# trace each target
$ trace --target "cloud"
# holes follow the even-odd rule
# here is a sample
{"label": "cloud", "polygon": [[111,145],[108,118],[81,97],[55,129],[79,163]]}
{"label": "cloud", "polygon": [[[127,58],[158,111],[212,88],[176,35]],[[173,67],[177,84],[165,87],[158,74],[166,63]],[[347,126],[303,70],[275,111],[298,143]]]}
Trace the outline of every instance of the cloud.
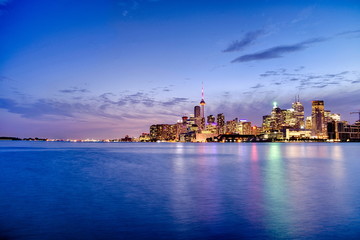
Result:
{"label": "cloud", "polygon": [[355,38],[360,37],[360,30],[352,30],[348,31],[341,32],[337,34],[335,35],[337,36],[346,36],[357,37]]}
{"label": "cloud", "polygon": [[172,98],[171,100],[162,102],[160,103],[164,106],[171,106],[182,103],[188,102],[189,100],[188,98],[176,97]]}
{"label": "cloud", "polygon": [[297,68],[293,70],[296,72],[298,72],[303,70],[304,69],[306,68],[304,66],[300,66]]}
{"label": "cloud", "polygon": [[325,41],[327,39],[323,38],[313,38],[315,39],[310,39],[296,44],[290,45],[283,45],[270,48],[256,53],[243,55],[231,61],[231,63],[242,62],[246,62],[258,60],[264,60],[278,58],[283,57],[283,55],[289,53],[299,51],[306,49],[310,45],[314,43],[321,42]]}
{"label": "cloud", "polygon": [[252,87],[251,88],[255,89],[264,87],[264,85],[260,84],[258,84]]}
{"label": "cloud", "polygon": [[324,88],[338,85],[348,83],[348,84],[355,83],[359,80],[359,72],[355,71],[342,71],[335,73],[316,74],[312,73],[305,73],[302,71],[297,71],[297,68],[291,70],[280,68],[282,69],[269,70],[262,73],[258,75],[261,77],[261,84],[269,83],[268,86],[273,85],[287,85],[292,88],[299,89],[297,90],[309,89]]}
{"label": "cloud", "polygon": [[74,88],[67,89],[59,90],[59,92],[64,93],[85,93],[90,92],[89,90],[85,89],[80,89],[76,87],[72,87]]}
{"label": "cloud", "polygon": [[256,30],[258,31],[254,31],[248,32],[246,33],[241,40],[236,40],[231,43],[227,48],[222,51],[223,52],[233,52],[243,50],[245,47],[250,45],[254,43],[256,39],[258,39],[262,34],[263,36],[264,32],[263,30]]}
{"label": "cloud", "polygon": [[10,81],[14,81],[14,80],[8,77],[4,76],[0,76],[0,82]]}
{"label": "cloud", "polygon": [[66,117],[74,117],[74,113],[85,112],[90,112],[90,105],[78,103],[68,103],[55,100],[51,99],[39,99],[32,103],[21,104],[11,99],[4,98],[0,98],[0,108],[6,109],[8,111],[12,113],[20,114],[22,116],[26,118],[37,118],[42,117],[45,115],[59,116]]}

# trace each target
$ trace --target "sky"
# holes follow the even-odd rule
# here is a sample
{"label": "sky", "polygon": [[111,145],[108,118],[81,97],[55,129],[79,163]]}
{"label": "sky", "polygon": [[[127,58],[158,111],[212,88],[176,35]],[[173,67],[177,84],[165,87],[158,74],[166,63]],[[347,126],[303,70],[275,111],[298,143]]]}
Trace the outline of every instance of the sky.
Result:
{"label": "sky", "polygon": [[75,1],[65,0],[50,1],[46,0],[0,0],[0,136],[56,138],[61,139],[108,139],[121,138],[127,134],[134,137],[149,131],[150,124],[175,123],[184,115],[192,114],[194,106],[200,103],[202,83],[205,91],[205,115],[224,113],[226,120],[245,119],[260,127],[263,115],[271,113],[274,100],[281,109],[289,109],[296,95],[305,106],[305,114],[310,116],[312,100],[324,100],[325,108],[341,115],[342,119],[354,123],[359,116],[349,112],[360,111],[360,2],[343,0],[282,1],[268,0],[226,1],[204,0],[79,0]]}

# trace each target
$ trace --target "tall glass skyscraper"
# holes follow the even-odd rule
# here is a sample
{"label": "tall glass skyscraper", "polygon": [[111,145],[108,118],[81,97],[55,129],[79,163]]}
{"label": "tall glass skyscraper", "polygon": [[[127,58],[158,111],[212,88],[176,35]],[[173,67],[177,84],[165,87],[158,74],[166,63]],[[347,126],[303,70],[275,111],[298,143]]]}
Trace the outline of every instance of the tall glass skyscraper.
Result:
{"label": "tall glass skyscraper", "polygon": [[314,100],[316,101],[312,101],[312,132],[313,136],[317,136],[319,138],[324,138],[326,135],[325,123],[324,106],[324,101],[320,100]]}

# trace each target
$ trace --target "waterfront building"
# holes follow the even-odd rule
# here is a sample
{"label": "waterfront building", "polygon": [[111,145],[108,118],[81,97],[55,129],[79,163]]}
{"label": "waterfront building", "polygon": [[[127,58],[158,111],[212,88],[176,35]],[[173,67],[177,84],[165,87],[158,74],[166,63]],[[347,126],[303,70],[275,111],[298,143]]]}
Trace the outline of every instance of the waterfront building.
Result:
{"label": "waterfront building", "polygon": [[275,101],[271,114],[272,122],[272,130],[280,130],[283,125],[285,120],[285,116],[284,111],[282,111],[277,105]]}
{"label": "waterfront building", "polygon": [[325,110],[324,112],[325,124],[329,123],[327,122],[337,121],[341,121],[341,115],[336,113],[331,113],[331,111],[329,110]]}
{"label": "waterfront building", "polygon": [[311,116],[307,116],[305,122],[305,129],[312,129],[312,120]]}
{"label": "waterfront building", "polygon": [[269,132],[271,129],[272,124],[272,120],[271,115],[266,115],[264,116],[263,117],[262,126],[263,132]]}
{"label": "waterfront building", "polygon": [[194,116],[195,124],[199,126],[200,128],[202,119],[201,114],[201,110],[200,106],[195,106],[194,109]]}
{"label": "waterfront building", "polygon": [[251,125],[251,122],[245,121],[247,122],[241,122],[242,126],[242,132],[241,130],[240,134],[245,135],[255,135]]}
{"label": "waterfront building", "polygon": [[298,129],[303,129],[305,128],[304,115],[304,107],[301,103],[299,97],[298,97],[297,101],[295,98],[295,102],[292,104],[292,108],[294,111],[295,125],[294,127]]}
{"label": "waterfront building", "polygon": [[218,134],[224,134],[226,129],[225,128],[225,117],[223,113],[221,113],[217,115],[217,122]]}
{"label": "waterfront building", "polygon": [[151,140],[150,135],[149,133],[143,133],[139,136],[139,140],[137,141],[144,142],[149,142]]}
{"label": "waterfront building", "polygon": [[277,105],[277,104],[275,101],[273,104],[273,108],[270,115],[267,115],[263,116],[263,123],[262,125],[264,132],[279,131],[282,127],[284,125],[285,119],[285,115],[286,111],[281,110]]}
{"label": "waterfront building", "polygon": [[156,124],[150,126],[150,137],[152,141],[175,141],[177,138],[177,124]]}
{"label": "waterfront building", "polygon": [[303,140],[310,139],[312,135],[311,136],[312,132],[311,130],[303,130],[305,129],[300,130],[296,130],[286,129],[286,139],[289,140]]}
{"label": "waterfront building", "polygon": [[324,102],[325,101],[319,100],[315,100],[313,101],[312,102],[312,135],[320,139],[324,139],[327,136],[325,124]]}
{"label": "waterfront building", "polygon": [[200,111],[200,106],[195,106],[194,109],[194,117],[197,118],[201,117],[201,112],[200,114],[201,109]]}
{"label": "waterfront building", "polygon": [[328,139],[338,141],[360,141],[360,123],[356,123],[352,125],[350,125],[345,121],[332,121],[327,123],[327,129]]}
{"label": "waterfront building", "polygon": [[215,133],[219,132],[218,131],[217,124],[215,123],[210,123],[209,125],[209,122],[206,126],[205,130],[208,132]]}
{"label": "waterfront building", "polygon": [[236,118],[237,119],[231,120],[226,122],[226,133],[237,133],[237,129],[238,119]]}
{"label": "waterfront building", "polygon": [[295,128],[296,126],[297,120],[295,116],[295,111],[292,107],[291,109],[283,110],[282,111],[283,116],[284,120],[283,124],[282,122],[282,127],[286,127]]}

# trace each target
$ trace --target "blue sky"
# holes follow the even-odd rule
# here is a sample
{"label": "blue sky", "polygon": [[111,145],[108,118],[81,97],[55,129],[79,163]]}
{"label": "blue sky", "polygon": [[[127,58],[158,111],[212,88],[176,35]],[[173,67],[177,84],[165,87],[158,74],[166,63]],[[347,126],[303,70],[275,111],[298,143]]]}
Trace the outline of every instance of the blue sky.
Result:
{"label": "blue sky", "polygon": [[353,123],[358,117],[348,113],[360,110],[360,1],[195,1],[134,0],[126,1],[89,1],[1,0],[0,8],[0,136],[67,138],[119,138],[127,134],[135,136],[148,131],[150,125],[156,123],[175,123],[182,115],[193,113],[193,106],[200,102],[202,81],[205,89],[206,115],[224,113],[227,121],[237,117],[261,125],[262,116],[270,113],[273,100],[282,108],[289,108],[295,96],[299,95],[309,115],[312,100],[324,99],[326,108],[342,115],[343,119]]}

